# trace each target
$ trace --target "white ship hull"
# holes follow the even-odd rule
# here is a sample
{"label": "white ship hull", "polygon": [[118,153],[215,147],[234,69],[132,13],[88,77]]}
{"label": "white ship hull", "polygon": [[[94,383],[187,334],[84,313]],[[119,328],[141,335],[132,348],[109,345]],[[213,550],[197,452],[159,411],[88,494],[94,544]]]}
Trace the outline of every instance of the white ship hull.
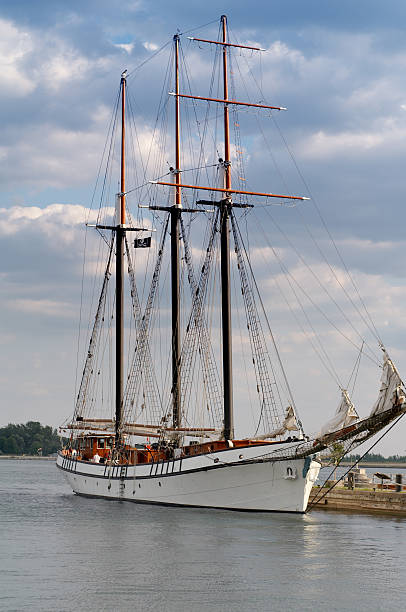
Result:
{"label": "white ship hull", "polygon": [[270,447],[261,445],[224,450],[214,453],[164,461],[158,463],[123,466],[98,464],[74,459],[62,454],[58,455],[57,466],[61,469],[74,492],[80,495],[145,503],[255,511],[274,511],[303,513],[306,509],[311,489],[319,473],[320,463],[310,459],[272,460],[265,456]]}

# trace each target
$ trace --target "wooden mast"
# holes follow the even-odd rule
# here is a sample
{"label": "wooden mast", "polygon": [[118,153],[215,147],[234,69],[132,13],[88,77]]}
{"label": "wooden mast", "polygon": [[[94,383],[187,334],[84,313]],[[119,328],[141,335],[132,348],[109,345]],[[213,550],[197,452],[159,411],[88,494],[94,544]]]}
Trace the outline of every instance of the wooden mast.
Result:
{"label": "wooden mast", "polygon": [[[221,284],[222,318],[222,336],[224,403],[224,440],[231,440],[234,436],[233,411],[232,351],[231,320],[230,260],[229,217],[232,204],[231,193],[227,190],[231,190],[230,138],[229,133],[229,109],[227,104],[224,104],[224,159],[223,163],[224,169],[224,187],[226,191],[225,196],[220,205],[220,239],[221,261]],[[226,15],[221,16],[223,39],[223,82],[224,100],[228,100],[227,44],[227,20]]]}
{"label": "wooden mast", "polygon": [[180,338],[180,294],[179,290],[180,278],[179,243],[179,221],[181,204],[180,171],[180,111],[179,88],[179,35],[174,35],[175,57],[175,89],[176,93],[175,102],[175,168],[171,170],[175,183],[175,204],[170,208],[171,218],[171,285],[172,319],[172,414],[173,426],[175,429],[180,427],[181,416],[180,405],[181,392],[180,385],[180,353],[181,349]]}
{"label": "wooden mast", "polygon": [[116,377],[115,400],[115,407],[116,417],[115,421],[116,441],[116,449],[121,443],[120,434],[123,417],[123,381],[124,359],[123,351],[124,347],[124,304],[123,295],[124,273],[124,246],[125,224],[125,111],[126,71],[121,74],[121,169],[120,192],[118,196],[116,235]]}

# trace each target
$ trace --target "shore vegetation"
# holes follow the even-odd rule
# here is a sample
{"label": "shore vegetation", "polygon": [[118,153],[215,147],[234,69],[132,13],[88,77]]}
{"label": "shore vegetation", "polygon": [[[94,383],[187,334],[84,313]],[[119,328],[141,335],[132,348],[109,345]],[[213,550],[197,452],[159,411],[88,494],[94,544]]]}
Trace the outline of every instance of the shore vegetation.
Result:
{"label": "shore vegetation", "polygon": [[24,424],[9,424],[0,429],[0,454],[15,455],[32,455],[47,456],[56,453],[66,441],[59,436],[56,429],[54,429],[50,426],[44,426],[35,421],[30,421]]}
{"label": "shore vegetation", "polygon": [[362,461],[362,463],[383,463],[406,463],[406,456],[402,456],[397,454],[386,457],[380,454],[376,453],[369,453],[362,457],[357,454],[345,456],[345,462],[353,462]]}

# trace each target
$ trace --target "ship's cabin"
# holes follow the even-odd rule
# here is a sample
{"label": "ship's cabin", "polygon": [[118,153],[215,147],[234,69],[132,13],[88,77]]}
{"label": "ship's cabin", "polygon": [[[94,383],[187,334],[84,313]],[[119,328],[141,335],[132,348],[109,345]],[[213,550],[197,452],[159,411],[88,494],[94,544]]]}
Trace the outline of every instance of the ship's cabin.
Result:
{"label": "ship's cabin", "polygon": [[91,434],[84,434],[76,438],[73,442],[71,451],[74,456],[76,454],[78,459],[100,463],[105,463],[108,459],[110,457],[111,451],[114,445],[114,436],[107,434],[97,434],[93,433]]}

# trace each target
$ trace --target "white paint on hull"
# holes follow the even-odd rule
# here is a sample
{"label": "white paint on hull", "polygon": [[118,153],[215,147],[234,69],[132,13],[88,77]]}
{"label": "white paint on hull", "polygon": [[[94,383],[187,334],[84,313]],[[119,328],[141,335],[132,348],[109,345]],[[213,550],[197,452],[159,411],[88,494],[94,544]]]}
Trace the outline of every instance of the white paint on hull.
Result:
{"label": "white paint on hull", "polygon": [[295,459],[278,461],[252,460],[269,452],[269,445],[225,450],[215,453],[156,463],[133,466],[110,466],[82,461],[74,461],[60,454],[57,459],[57,466],[61,469],[74,492],[81,495],[127,500],[137,502],[240,510],[305,512],[312,486],[318,475],[321,464],[309,459]]}

